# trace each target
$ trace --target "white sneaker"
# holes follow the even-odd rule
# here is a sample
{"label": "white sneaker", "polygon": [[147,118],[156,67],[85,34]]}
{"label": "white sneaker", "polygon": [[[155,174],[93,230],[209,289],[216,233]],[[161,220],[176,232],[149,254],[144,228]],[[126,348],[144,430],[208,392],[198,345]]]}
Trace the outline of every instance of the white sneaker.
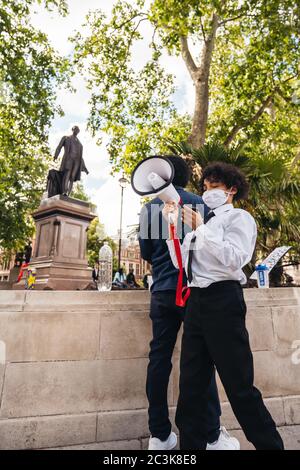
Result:
{"label": "white sneaker", "polygon": [[235,438],[230,436],[225,427],[221,425],[220,430],[220,435],[217,441],[213,443],[208,443],[206,449],[207,450],[240,450],[240,445],[239,441]]}
{"label": "white sneaker", "polygon": [[167,440],[163,441],[155,437],[151,437],[149,440],[148,450],[171,450],[175,448],[177,444],[177,437],[175,433],[171,432]]}

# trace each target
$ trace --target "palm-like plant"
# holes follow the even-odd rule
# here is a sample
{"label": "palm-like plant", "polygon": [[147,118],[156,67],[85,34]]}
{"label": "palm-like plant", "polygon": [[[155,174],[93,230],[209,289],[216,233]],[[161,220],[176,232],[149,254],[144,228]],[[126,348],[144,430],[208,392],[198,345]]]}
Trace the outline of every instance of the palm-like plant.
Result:
{"label": "palm-like plant", "polygon": [[[286,244],[294,246],[290,256],[295,260],[300,256],[300,179],[299,168],[293,168],[281,158],[270,152],[252,156],[243,151],[243,147],[228,149],[216,142],[210,142],[195,150],[186,143],[177,143],[171,142],[170,147],[171,151],[186,158],[202,168],[214,161],[220,161],[234,164],[244,172],[250,184],[250,190],[248,199],[244,201],[239,201],[237,205],[249,211],[254,217],[258,226],[257,255],[262,257],[268,254],[277,246]],[[199,191],[199,172],[191,180],[193,190]]]}

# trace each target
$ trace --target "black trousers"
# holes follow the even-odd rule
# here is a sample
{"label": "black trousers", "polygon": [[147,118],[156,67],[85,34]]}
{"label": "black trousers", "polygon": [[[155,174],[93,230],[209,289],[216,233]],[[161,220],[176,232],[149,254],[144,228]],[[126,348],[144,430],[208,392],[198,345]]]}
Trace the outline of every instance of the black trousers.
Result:
{"label": "black trousers", "polygon": [[180,393],[176,416],[176,423],[180,433],[180,448],[192,450],[199,449],[205,449],[207,441],[207,434],[202,420],[207,408],[207,390],[214,372],[215,365],[235,415],[241,426],[248,440],[258,449],[283,450],[283,443],[272,418],[265,406],[260,392],[254,385],[253,357],[250,349],[248,333],[245,324],[246,307],[241,286],[237,281],[222,281],[212,284],[206,288],[192,288],[186,309],[182,342],[180,369]]}
{"label": "black trousers", "polygon": [[[170,374],[172,369],[172,356],[178,333],[184,317],[184,308],[175,306],[175,291],[169,290],[152,293],[151,298],[150,317],[152,321],[153,338],[150,344],[149,362],[147,370],[147,374],[146,391],[149,403],[149,428],[152,436],[163,440],[167,439],[171,431],[171,423],[169,419],[168,403],[167,394]],[[214,371],[212,372],[208,388],[207,395],[207,408],[203,418],[203,426],[206,429],[208,442],[213,442],[217,440],[219,436],[221,410],[219,400]]]}

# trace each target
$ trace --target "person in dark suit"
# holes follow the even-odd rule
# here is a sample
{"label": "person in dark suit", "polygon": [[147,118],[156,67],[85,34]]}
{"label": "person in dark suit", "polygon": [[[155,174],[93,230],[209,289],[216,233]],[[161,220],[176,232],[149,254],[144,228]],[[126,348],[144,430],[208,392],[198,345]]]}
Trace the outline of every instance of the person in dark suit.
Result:
{"label": "person in dark suit", "polygon": [[[171,260],[166,241],[168,237],[168,225],[162,216],[163,203],[160,199],[156,198],[143,206],[140,216],[139,240],[142,258],[149,262],[152,266],[153,283],[151,287],[151,293],[150,316],[152,323],[153,338],[150,344],[149,361],[147,372],[146,391],[149,404],[149,427],[151,435],[149,445],[149,450],[169,450],[175,447],[177,443],[176,433],[172,432],[169,416],[167,392],[172,365],[172,356],[177,338],[183,320],[185,308],[174,305],[178,273]],[[223,447],[234,449],[240,448],[237,440],[229,436],[225,429],[220,427],[220,418],[221,412],[215,376],[213,375],[207,396],[208,406],[208,411],[204,418],[209,438],[207,449],[213,449],[218,442],[218,449]],[[204,205],[201,197],[185,190],[191,175],[188,165],[181,157],[171,156],[167,157],[174,166],[175,173],[173,183],[184,204],[197,209],[204,218],[209,209]],[[180,223],[177,228],[179,238],[183,239],[185,233],[191,230],[188,226]]]}

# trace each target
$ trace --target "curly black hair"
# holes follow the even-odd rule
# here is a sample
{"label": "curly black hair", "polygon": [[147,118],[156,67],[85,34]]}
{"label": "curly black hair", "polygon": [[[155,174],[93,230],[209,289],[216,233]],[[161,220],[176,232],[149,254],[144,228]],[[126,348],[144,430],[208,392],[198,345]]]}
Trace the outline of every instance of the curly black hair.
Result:
{"label": "curly black hair", "polygon": [[172,183],[175,185],[180,186],[184,188],[186,187],[190,179],[191,175],[191,171],[185,160],[182,157],[174,155],[167,155],[166,158],[173,164],[175,172],[174,173],[174,177]]}
{"label": "curly black hair", "polygon": [[237,193],[235,194],[233,199],[236,200],[246,199],[248,195],[249,189],[249,185],[244,174],[240,169],[233,165],[228,163],[222,162],[212,162],[203,168],[202,175],[200,182],[200,191],[202,195],[204,191],[204,180],[208,180],[210,182],[220,182],[224,184],[228,189],[234,186],[237,190]]}

